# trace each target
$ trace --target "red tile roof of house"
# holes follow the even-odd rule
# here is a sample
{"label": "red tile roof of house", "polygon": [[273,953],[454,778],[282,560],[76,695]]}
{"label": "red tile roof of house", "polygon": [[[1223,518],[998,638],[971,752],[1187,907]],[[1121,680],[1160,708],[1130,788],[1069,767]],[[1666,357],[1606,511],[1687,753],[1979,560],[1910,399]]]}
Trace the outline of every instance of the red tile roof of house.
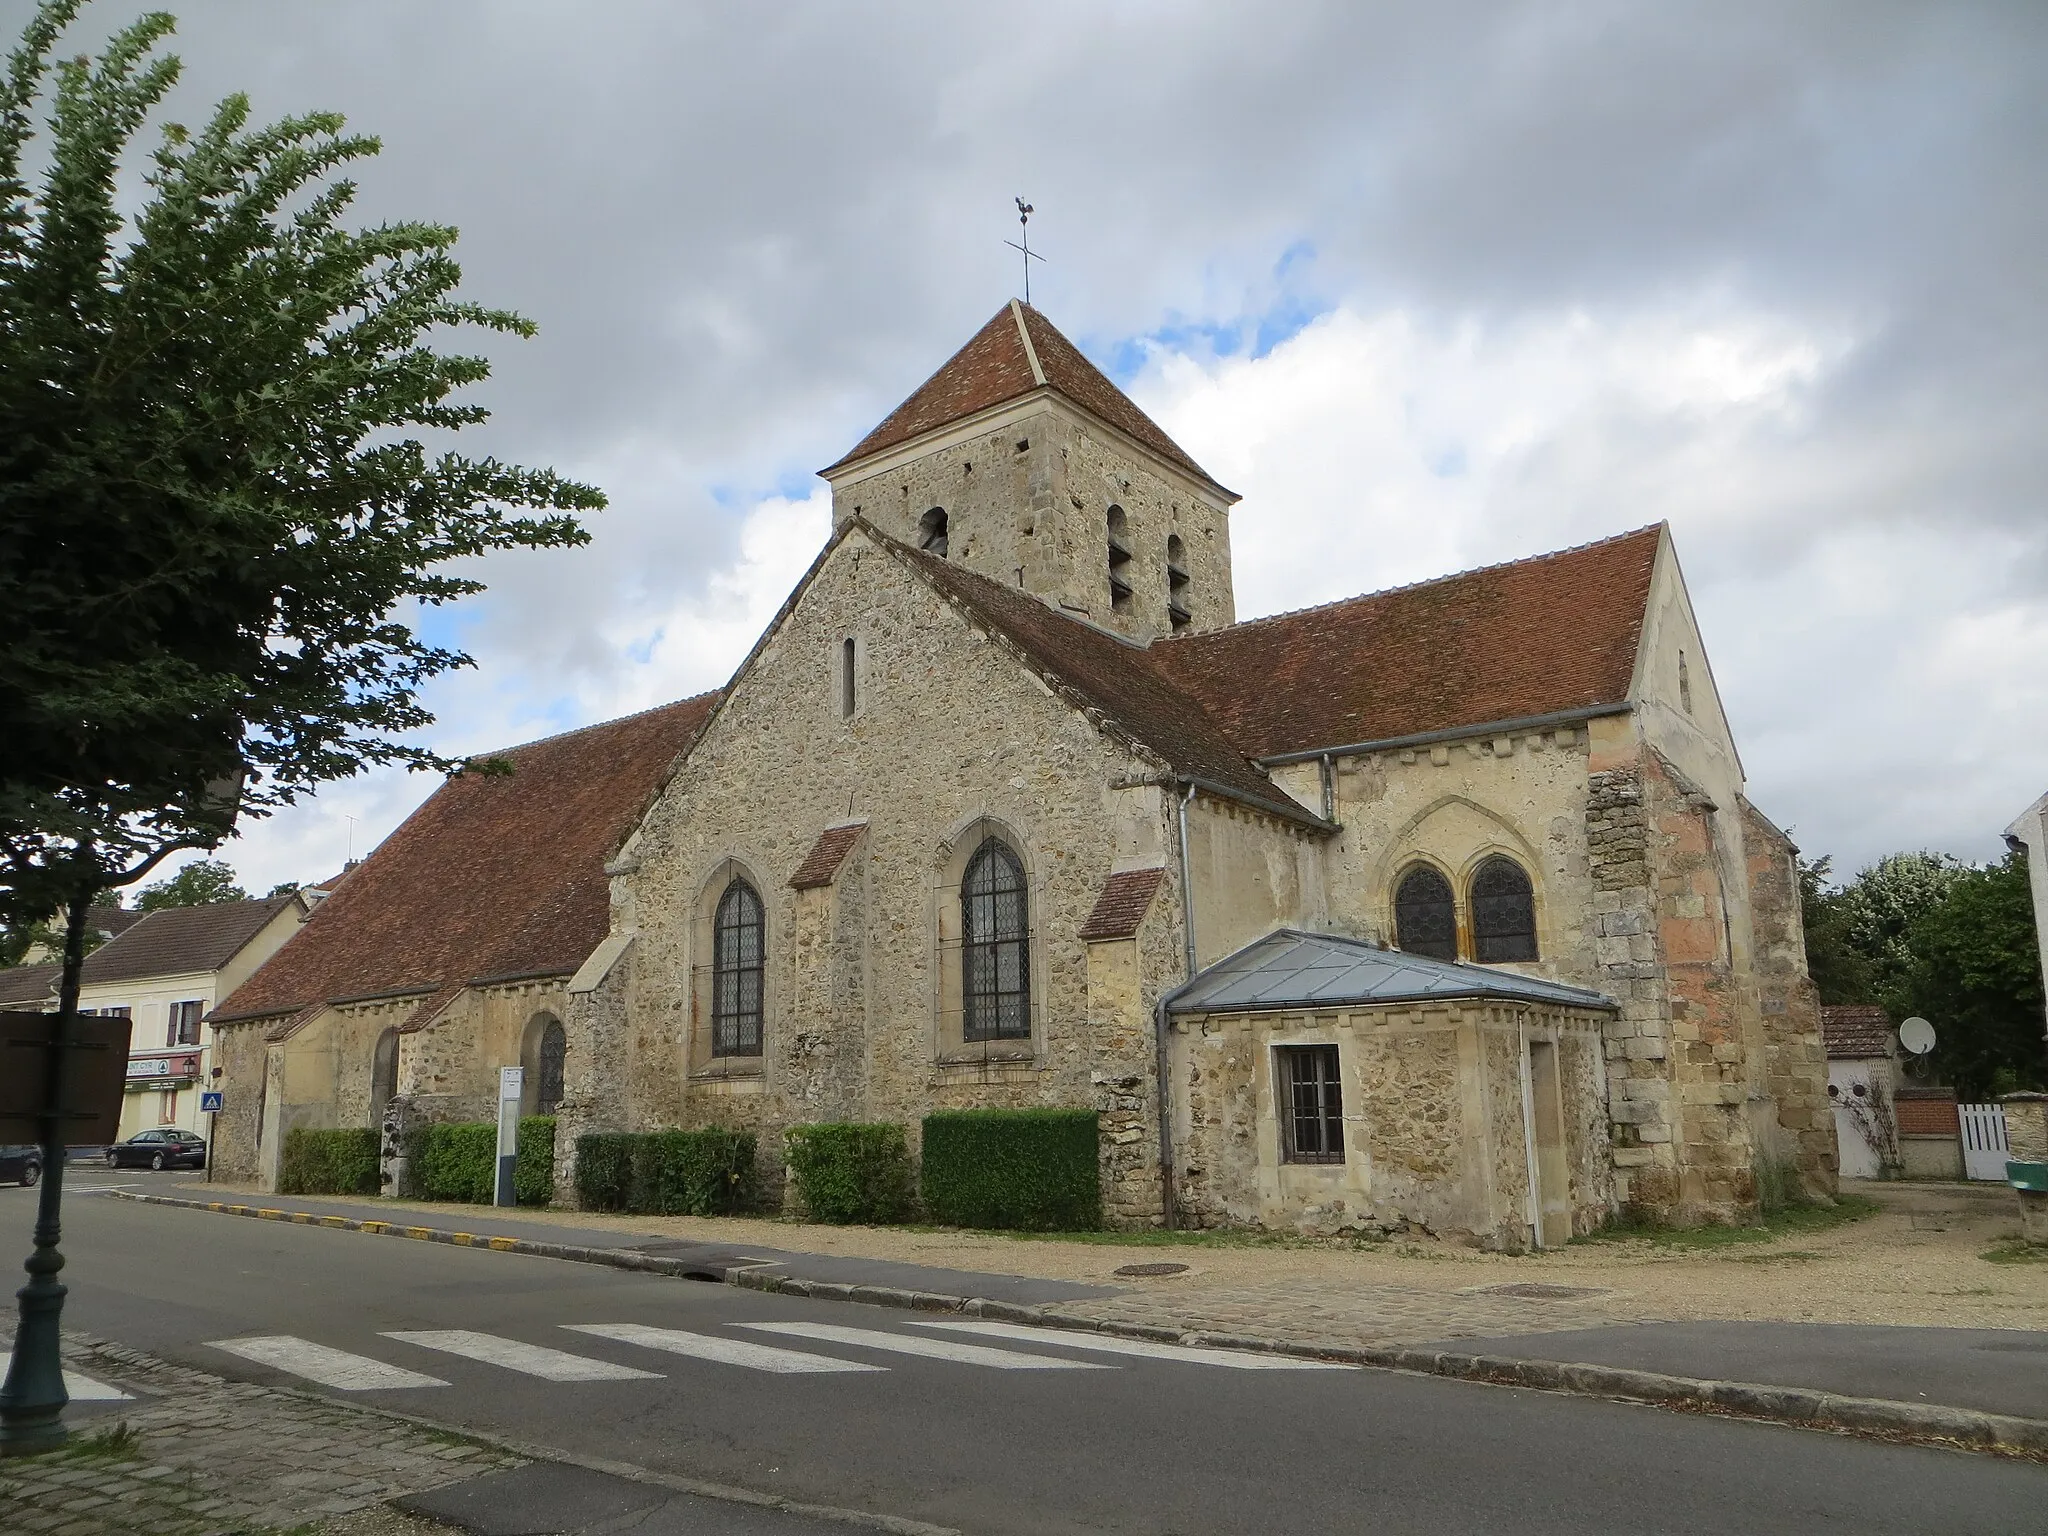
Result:
{"label": "red tile roof of house", "polygon": [[325,1003],[372,996],[435,993],[471,982],[572,973],[607,934],[609,913],[605,859],[642,812],[672,761],[693,741],[719,695],[713,693],[496,753],[513,767],[509,774],[474,771],[452,777],[340,883],[291,940],[211,1015],[217,1020],[270,1017]]}
{"label": "red tile roof of house", "polygon": [[297,903],[297,896],[286,896],[162,908],[141,913],[138,920],[85,958],[81,981],[86,984],[134,980],[149,977],[214,972],[225,966],[286,907]]}
{"label": "red tile roof of house", "polygon": [[1204,705],[1225,736],[1253,759],[1621,703],[1628,698],[1662,527],[1650,527],[1588,545],[1154,644],[1149,653],[1157,669]]}
{"label": "red tile roof of house", "polygon": [[790,887],[800,890],[824,887],[832,883],[842,862],[858,841],[868,825],[865,821],[827,828],[819,837],[789,881]]}
{"label": "red tile roof of house", "polygon": [[1829,1005],[1819,1008],[1826,1056],[1835,1059],[1861,1059],[1889,1056],[1894,1032],[1886,1010],[1877,1005]]}
{"label": "red tile roof of house", "polygon": [[43,1011],[43,1004],[54,1000],[61,977],[62,967],[61,962],[42,962],[0,968],[0,1005],[18,1011]]}
{"label": "red tile roof of house", "polygon": [[1088,918],[1078,936],[1085,941],[1124,939],[1134,936],[1165,875],[1164,868],[1148,868],[1114,873],[1108,877]]}
{"label": "red tile roof of house", "polygon": [[831,471],[1044,387],[1058,392],[1180,468],[1215,486],[1216,482],[1037,310],[1013,300],[846,455],[825,470]]}

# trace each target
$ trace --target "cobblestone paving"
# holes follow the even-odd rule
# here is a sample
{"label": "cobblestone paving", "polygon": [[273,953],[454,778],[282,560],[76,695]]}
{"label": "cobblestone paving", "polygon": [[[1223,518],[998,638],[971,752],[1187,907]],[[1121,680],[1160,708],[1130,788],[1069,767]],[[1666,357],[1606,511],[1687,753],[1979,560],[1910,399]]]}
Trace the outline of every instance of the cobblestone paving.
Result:
{"label": "cobblestone paving", "polygon": [[[226,1536],[300,1528],[399,1497],[522,1463],[509,1454],[411,1426],[343,1404],[332,1404],[171,1365],[127,1348],[66,1336],[66,1366],[130,1393],[136,1400],[74,1421],[73,1447],[46,1455],[0,1461],[0,1522],[9,1536]],[[91,1437],[124,1423],[138,1434],[127,1453],[90,1454]]]}
{"label": "cobblestone paving", "polygon": [[1647,1321],[1622,1293],[1608,1291],[1577,1298],[1536,1299],[1484,1294],[1475,1290],[1441,1291],[1393,1285],[1340,1285],[1291,1279],[1263,1285],[1175,1287],[1169,1283],[1118,1296],[1060,1303],[1058,1314],[1100,1321],[1261,1338],[1385,1344],[1419,1344],[1451,1339],[1538,1333]]}

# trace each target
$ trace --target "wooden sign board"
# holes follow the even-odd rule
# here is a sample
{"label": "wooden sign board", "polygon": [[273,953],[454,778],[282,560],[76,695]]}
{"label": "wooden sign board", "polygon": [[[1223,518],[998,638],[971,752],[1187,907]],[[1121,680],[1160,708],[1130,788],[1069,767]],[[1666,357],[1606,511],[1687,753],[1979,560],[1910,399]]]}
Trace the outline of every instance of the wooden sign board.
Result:
{"label": "wooden sign board", "polygon": [[[60,1136],[65,1145],[105,1145],[118,1139],[129,1050],[131,1019],[117,1017],[83,1016],[72,1019],[67,1035],[66,1101]],[[0,1012],[0,1144],[34,1143],[40,1138],[48,1054],[55,1015],[40,1013]]]}

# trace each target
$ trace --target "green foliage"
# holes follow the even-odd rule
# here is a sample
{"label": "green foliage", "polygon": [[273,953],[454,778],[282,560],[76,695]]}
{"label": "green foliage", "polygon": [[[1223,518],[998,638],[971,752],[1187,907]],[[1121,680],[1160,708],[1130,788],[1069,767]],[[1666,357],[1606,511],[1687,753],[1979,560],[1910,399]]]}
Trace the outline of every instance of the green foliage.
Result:
{"label": "green foliage", "polygon": [[547,1206],[553,1197],[556,1121],[554,1116],[536,1116],[522,1117],[518,1124],[515,1172],[515,1192],[519,1205]]}
{"label": "green foliage", "polygon": [[380,1193],[379,1161],[381,1133],[373,1128],[314,1129],[302,1127],[287,1132],[282,1155],[278,1187],[280,1194],[308,1194],[375,1195]]}
{"label": "green foliage", "polygon": [[1080,1230],[1101,1227],[1098,1118],[1093,1110],[1028,1109],[938,1112],[923,1119],[922,1202],[933,1221],[961,1227]]}
{"label": "green foliage", "polygon": [[787,1166],[799,1198],[812,1221],[839,1224],[889,1224],[907,1220],[912,1206],[911,1164],[903,1125],[839,1123],[792,1126],[785,1134]]}
{"label": "green foliage", "polygon": [[586,540],[574,514],[603,506],[600,492],[544,471],[429,449],[420,438],[483,422],[483,408],[454,398],[490,373],[483,356],[441,354],[434,343],[453,332],[530,336],[520,315],[459,300],[454,229],[421,221],[348,228],[355,187],[344,171],[381,147],[324,112],[253,126],[248,98],[231,94],[196,131],[168,123],[139,165],[133,142],[180,75],[179,61],[157,51],[175,23],[154,12],[117,31],[97,58],[58,56],[82,0],[44,0],[0,74],[0,551],[0,714],[10,745],[0,769],[0,903],[12,923],[43,919],[89,889],[128,881],[171,848],[217,846],[240,815],[260,815],[373,764],[459,769],[404,736],[429,721],[418,689],[469,657],[422,641],[401,615],[481,590],[475,579],[438,569],[500,548],[568,546]]}
{"label": "green foliage", "polygon": [[2041,1087],[2048,1082],[2043,1037],[2043,980],[2025,858],[2016,851],[1995,865],[1961,871],[1950,884],[1943,902],[1920,918],[1909,937],[1910,969],[1902,990],[1904,1007],[1933,1021],[1938,1035],[1933,1063],[1965,1098],[1983,1098],[1994,1092]]}
{"label": "green foliage", "polygon": [[236,874],[227,862],[216,860],[198,860],[187,864],[170,877],[143,887],[136,904],[139,909],[147,911],[247,900],[249,894],[236,883]]}
{"label": "green foliage", "polygon": [[496,1125],[481,1122],[418,1125],[406,1133],[409,1192],[414,1198],[480,1204],[489,1204],[495,1196],[497,1150]]}
{"label": "green foliage", "polygon": [[1874,995],[1875,977],[1871,960],[1858,949],[1851,933],[1852,921],[1851,901],[1843,890],[1828,887],[1832,858],[1822,857],[1814,861],[1799,860],[1803,923],[1809,972],[1821,1002],[1829,1005],[1869,1003]]}
{"label": "green foliage", "polygon": [[589,1134],[578,1138],[576,1184],[579,1202],[586,1209],[656,1214],[720,1215],[749,1207],[755,1197],[757,1140],[753,1134],[709,1127],[703,1130]]}

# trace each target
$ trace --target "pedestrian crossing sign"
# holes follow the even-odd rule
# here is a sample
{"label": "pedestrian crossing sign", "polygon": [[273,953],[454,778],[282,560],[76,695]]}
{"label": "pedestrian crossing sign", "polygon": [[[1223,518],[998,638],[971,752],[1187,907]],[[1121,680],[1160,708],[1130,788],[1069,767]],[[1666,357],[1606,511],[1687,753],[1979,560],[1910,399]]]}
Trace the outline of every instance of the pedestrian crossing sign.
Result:
{"label": "pedestrian crossing sign", "polygon": [[200,1112],[209,1114],[221,1112],[223,1108],[224,1092],[219,1090],[202,1090],[200,1098]]}

